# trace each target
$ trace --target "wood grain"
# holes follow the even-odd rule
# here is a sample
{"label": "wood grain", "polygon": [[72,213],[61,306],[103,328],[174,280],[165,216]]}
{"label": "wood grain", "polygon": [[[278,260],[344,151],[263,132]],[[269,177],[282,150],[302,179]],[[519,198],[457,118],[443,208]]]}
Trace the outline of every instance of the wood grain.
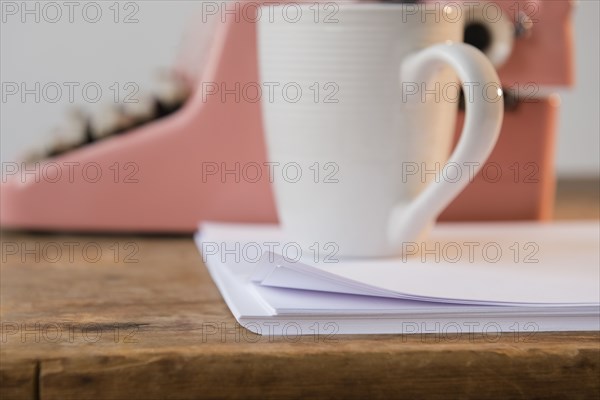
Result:
{"label": "wood grain", "polygon": [[[3,233],[2,251],[0,315],[2,324],[0,378],[2,399],[100,399],[283,398],[287,397],[406,398],[596,398],[600,397],[600,333],[536,333],[532,335],[414,335],[272,337],[254,335],[237,325],[209,276],[190,237],[81,236],[11,233]],[[587,183],[560,185],[556,214],[558,218],[585,217],[598,218],[598,193],[591,182]]]}

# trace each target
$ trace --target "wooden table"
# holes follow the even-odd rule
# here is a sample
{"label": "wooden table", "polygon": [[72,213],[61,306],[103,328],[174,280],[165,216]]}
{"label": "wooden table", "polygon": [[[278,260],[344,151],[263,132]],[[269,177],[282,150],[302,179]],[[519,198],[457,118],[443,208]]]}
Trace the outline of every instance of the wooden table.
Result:
{"label": "wooden table", "polygon": [[[600,333],[538,333],[524,338],[505,333],[498,338],[468,335],[441,337],[437,335],[403,335],[274,338],[254,335],[237,325],[207,272],[190,237],[75,236],[5,233],[2,242],[1,297],[1,399],[107,399],[142,398],[146,399],[326,397],[365,398],[561,398],[600,398]],[[556,214],[558,218],[599,218],[597,182],[561,184]]]}

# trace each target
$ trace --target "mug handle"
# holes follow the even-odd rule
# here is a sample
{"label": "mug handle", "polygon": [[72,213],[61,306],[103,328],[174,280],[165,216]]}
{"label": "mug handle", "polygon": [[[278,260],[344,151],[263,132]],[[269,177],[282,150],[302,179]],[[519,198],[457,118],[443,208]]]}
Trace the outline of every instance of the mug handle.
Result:
{"label": "mug handle", "polygon": [[[443,177],[449,165],[468,165],[475,162],[474,174],[478,171],[490,155],[499,135],[504,111],[503,96],[497,73],[487,57],[473,46],[462,43],[449,42],[431,46],[411,55],[405,59],[400,68],[400,82],[425,82],[442,66],[449,65],[455,70],[461,82],[465,96],[466,109],[464,126],[455,149],[444,167],[440,172]],[[388,238],[393,246],[417,240],[434,222],[436,218],[469,183],[469,175],[461,172],[461,176],[452,182],[439,178],[430,184],[408,205],[398,205],[392,211],[388,227]],[[491,99],[485,97],[484,87],[497,89],[497,98]],[[465,82],[478,83],[480,85],[470,89],[465,87]]]}

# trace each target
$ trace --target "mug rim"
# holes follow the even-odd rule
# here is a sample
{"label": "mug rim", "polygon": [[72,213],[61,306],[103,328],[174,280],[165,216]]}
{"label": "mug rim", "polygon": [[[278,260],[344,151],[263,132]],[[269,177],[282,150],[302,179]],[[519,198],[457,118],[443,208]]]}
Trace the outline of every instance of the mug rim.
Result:
{"label": "mug rim", "polygon": [[[381,10],[397,9],[403,9],[407,8],[416,9],[421,12],[425,9],[428,4],[426,3],[406,3],[374,2],[363,2],[365,3],[355,2],[333,1],[322,2],[315,0],[316,1],[308,2],[299,1],[293,2],[272,4],[266,3],[261,4],[259,8],[282,8],[294,4],[302,9],[308,9],[316,4],[323,6],[330,4],[334,4],[338,5],[340,9]],[[451,6],[447,4],[442,4],[443,6],[440,11],[442,11],[446,8]]]}

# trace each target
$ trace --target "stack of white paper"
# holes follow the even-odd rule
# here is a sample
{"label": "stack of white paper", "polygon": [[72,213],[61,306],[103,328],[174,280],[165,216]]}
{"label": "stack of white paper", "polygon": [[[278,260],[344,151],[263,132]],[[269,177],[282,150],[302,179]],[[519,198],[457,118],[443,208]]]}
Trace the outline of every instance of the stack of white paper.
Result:
{"label": "stack of white paper", "polygon": [[504,332],[600,330],[600,228],[597,222],[580,223],[548,223],[438,224],[427,242],[407,244],[407,255],[394,259],[343,260],[336,256],[334,246],[316,244],[313,251],[301,250],[293,241],[287,241],[277,226],[205,223],[195,237],[211,275],[238,322],[253,332],[270,335],[396,333],[470,333],[481,332],[494,335]]}

